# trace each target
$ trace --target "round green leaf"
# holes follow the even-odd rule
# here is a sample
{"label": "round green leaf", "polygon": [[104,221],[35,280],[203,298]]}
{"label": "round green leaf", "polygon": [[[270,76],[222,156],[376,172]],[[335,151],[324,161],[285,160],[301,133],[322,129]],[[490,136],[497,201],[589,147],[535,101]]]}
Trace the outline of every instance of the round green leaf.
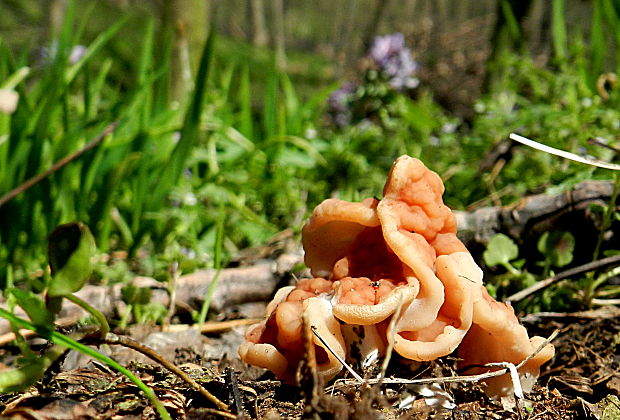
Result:
{"label": "round green leaf", "polygon": [[50,235],[48,241],[48,254],[52,277],[46,294],[50,297],[57,297],[76,292],[82,288],[91,274],[93,269],[92,257],[94,256],[96,249],[94,238],[86,225],[78,222],[74,222],[57,227]]}
{"label": "round green leaf", "polygon": [[491,267],[499,265],[503,265],[516,258],[517,258],[519,250],[517,245],[507,236],[501,233],[495,235],[489,242],[486,250],[483,254],[483,257],[487,266]]}
{"label": "round green leaf", "polygon": [[574,237],[570,232],[562,231],[556,231],[552,232],[546,232],[541,235],[537,245],[538,250],[544,255],[546,260],[554,267],[562,267],[572,262],[575,243]]}

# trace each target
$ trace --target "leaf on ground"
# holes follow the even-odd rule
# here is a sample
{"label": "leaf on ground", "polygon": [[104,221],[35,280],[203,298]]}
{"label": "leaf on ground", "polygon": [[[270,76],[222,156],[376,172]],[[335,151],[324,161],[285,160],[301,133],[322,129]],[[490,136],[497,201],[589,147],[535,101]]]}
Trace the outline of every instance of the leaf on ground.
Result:
{"label": "leaf on ground", "polygon": [[507,264],[518,256],[519,251],[517,245],[507,236],[501,233],[494,236],[489,242],[486,250],[483,254],[485,263],[490,267]]}
{"label": "leaf on ground", "polygon": [[78,222],[74,222],[59,226],[50,234],[48,242],[48,254],[52,277],[46,294],[51,297],[57,297],[76,292],[82,288],[91,274],[93,269],[92,258],[96,250],[94,238],[86,225]]}
{"label": "leaf on ground", "polygon": [[546,232],[541,235],[537,245],[538,251],[542,253],[552,266],[558,267],[562,267],[572,262],[575,243],[574,237],[570,232],[562,231],[555,231],[551,232]]}
{"label": "leaf on ground", "polygon": [[613,395],[609,395],[599,403],[598,406],[601,411],[601,420],[611,420],[620,418],[620,401],[617,396]]}
{"label": "leaf on ground", "polygon": [[4,418],[28,419],[33,418],[44,420],[83,419],[90,418],[101,418],[100,415],[94,407],[82,402],[69,399],[58,399],[54,400],[41,397],[33,397],[22,401],[20,405],[2,413]]}

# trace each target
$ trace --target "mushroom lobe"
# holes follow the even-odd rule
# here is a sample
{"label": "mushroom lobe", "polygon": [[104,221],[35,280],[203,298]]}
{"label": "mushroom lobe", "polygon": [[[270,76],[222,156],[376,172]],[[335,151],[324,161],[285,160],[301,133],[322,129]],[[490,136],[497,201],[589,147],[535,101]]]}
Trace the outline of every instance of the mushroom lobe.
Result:
{"label": "mushroom lobe", "polygon": [[[489,362],[508,362],[517,364],[532,354],[545,341],[540,337],[529,337],[510,306],[493,300],[483,285],[483,273],[456,235],[456,218],[442,200],[444,186],[439,176],[425,167],[420,160],[401,155],[395,162],[389,174],[381,200],[370,198],[356,204],[331,198],[318,205],[302,231],[305,261],[315,278],[303,280],[278,292],[268,306],[266,320],[250,328],[239,350],[240,357],[248,363],[270,369],[280,378],[293,382],[298,365],[304,358],[304,340],[311,340],[315,350],[317,371],[322,378],[330,379],[340,372],[342,366],[333,353],[343,358],[350,357],[376,358],[390,341],[395,351],[403,357],[418,361],[429,361],[449,354],[457,349],[461,367],[479,366]],[[541,365],[553,357],[554,347],[549,343],[519,370],[526,391],[538,375]],[[509,374],[486,380],[486,392],[494,398],[513,392]],[[313,326],[324,341],[303,334],[304,326]]]}

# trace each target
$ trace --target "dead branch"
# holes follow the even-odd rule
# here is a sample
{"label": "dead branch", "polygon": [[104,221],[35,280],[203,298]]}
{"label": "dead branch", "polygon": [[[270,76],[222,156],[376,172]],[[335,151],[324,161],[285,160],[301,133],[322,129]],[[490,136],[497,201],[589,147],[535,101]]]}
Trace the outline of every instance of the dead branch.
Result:
{"label": "dead branch", "polygon": [[578,266],[562,272],[554,276],[538,282],[529,287],[518,292],[506,298],[506,302],[517,302],[540,290],[567,278],[606,267],[620,264],[620,255],[616,255]]}
{"label": "dead branch", "polygon": [[[538,238],[542,232],[559,228],[567,230],[572,227],[578,226],[582,230],[592,224],[594,215],[590,210],[592,204],[606,205],[613,192],[613,183],[609,181],[585,181],[564,192],[556,194],[539,194],[527,197],[512,206],[482,208],[471,212],[455,211],[460,238],[468,245],[479,244],[486,245],[493,236],[498,233],[504,233],[521,243],[528,238],[534,236]],[[576,224],[568,225],[568,220],[580,219],[587,223]]]}
{"label": "dead branch", "polygon": [[[282,255],[275,260],[262,260],[252,266],[246,267],[230,268],[222,270],[211,304],[211,309],[218,312],[235,305],[250,302],[265,302],[270,300],[272,294],[284,274],[303,259],[300,254],[293,253]],[[199,308],[212,280],[215,275],[215,270],[202,270],[178,278],[175,288],[176,292],[175,304],[177,308]],[[123,285],[115,285],[111,287],[96,285],[87,285],[75,294],[108,317],[113,317],[126,312],[127,306],[120,296]],[[134,286],[150,288],[152,292],[151,303],[158,303],[168,307],[170,299],[166,284],[151,278],[137,277],[131,282]],[[74,323],[86,314],[81,308],[74,305],[64,305],[59,315],[65,322]],[[10,329],[8,321],[0,318],[0,334],[8,333]],[[16,308],[16,314],[20,316],[26,316],[20,308]]]}
{"label": "dead branch", "polygon": [[[175,374],[185,382],[222,410],[228,410],[228,406],[212,394],[182,370],[152,349],[130,338],[130,337],[108,333],[105,338],[93,337],[94,341],[100,341],[112,345],[121,345],[130,348],[139,352],[150,358],[163,366]],[[215,414],[229,418],[236,418],[236,416],[217,410],[212,410],[211,414]]]}

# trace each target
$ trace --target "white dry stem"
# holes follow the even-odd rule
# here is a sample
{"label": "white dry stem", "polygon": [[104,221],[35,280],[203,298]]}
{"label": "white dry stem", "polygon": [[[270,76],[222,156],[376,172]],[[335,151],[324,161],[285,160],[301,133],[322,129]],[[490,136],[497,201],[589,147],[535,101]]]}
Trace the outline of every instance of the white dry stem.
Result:
{"label": "white dry stem", "polygon": [[381,370],[377,378],[378,379],[384,378],[393,352],[393,348],[395,335],[395,331],[394,331],[396,323],[400,315],[402,307],[402,296],[401,294],[397,308],[390,321],[388,329],[388,343],[384,360],[382,364]]}
{"label": "white dry stem", "polygon": [[620,165],[607,162],[597,159],[589,157],[585,157],[559,149],[554,148],[540,143],[512,132],[508,137],[511,139],[538,150],[581,163],[602,168],[614,170],[620,170]]}
{"label": "white dry stem", "polygon": [[601,299],[596,298],[592,299],[592,304],[601,306],[608,305],[620,305],[620,299]]}
{"label": "white dry stem", "polygon": [[[496,371],[473,375],[452,376],[436,378],[406,379],[398,378],[385,378],[369,379],[364,382],[371,385],[381,382],[383,384],[417,384],[440,383],[455,383],[478,382],[482,380],[503,375],[509,372],[509,368],[503,368]],[[553,332],[539,347],[526,358],[514,367],[518,370],[536,355],[560,333],[559,329]],[[331,387],[340,389],[350,386],[355,385],[355,382],[348,380],[344,380],[336,383]]]}
{"label": "white dry stem", "polygon": [[511,378],[513,385],[513,391],[515,398],[515,403],[519,419],[522,419],[521,407],[521,403],[524,399],[523,389],[521,383],[519,374],[515,365],[511,363],[507,362],[498,362],[496,363],[488,363],[484,366],[489,367],[503,367],[508,369],[510,373]]}
{"label": "white dry stem", "polygon": [[365,380],[358,374],[354,371],[352,367],[347,364],[344,359],[341,358],[330,346],[323,338],[318,332],[317,328],[314,326],[310,326],[313,333],[321,342],[325,347],[352,375],[359,383],[365,383]]}

